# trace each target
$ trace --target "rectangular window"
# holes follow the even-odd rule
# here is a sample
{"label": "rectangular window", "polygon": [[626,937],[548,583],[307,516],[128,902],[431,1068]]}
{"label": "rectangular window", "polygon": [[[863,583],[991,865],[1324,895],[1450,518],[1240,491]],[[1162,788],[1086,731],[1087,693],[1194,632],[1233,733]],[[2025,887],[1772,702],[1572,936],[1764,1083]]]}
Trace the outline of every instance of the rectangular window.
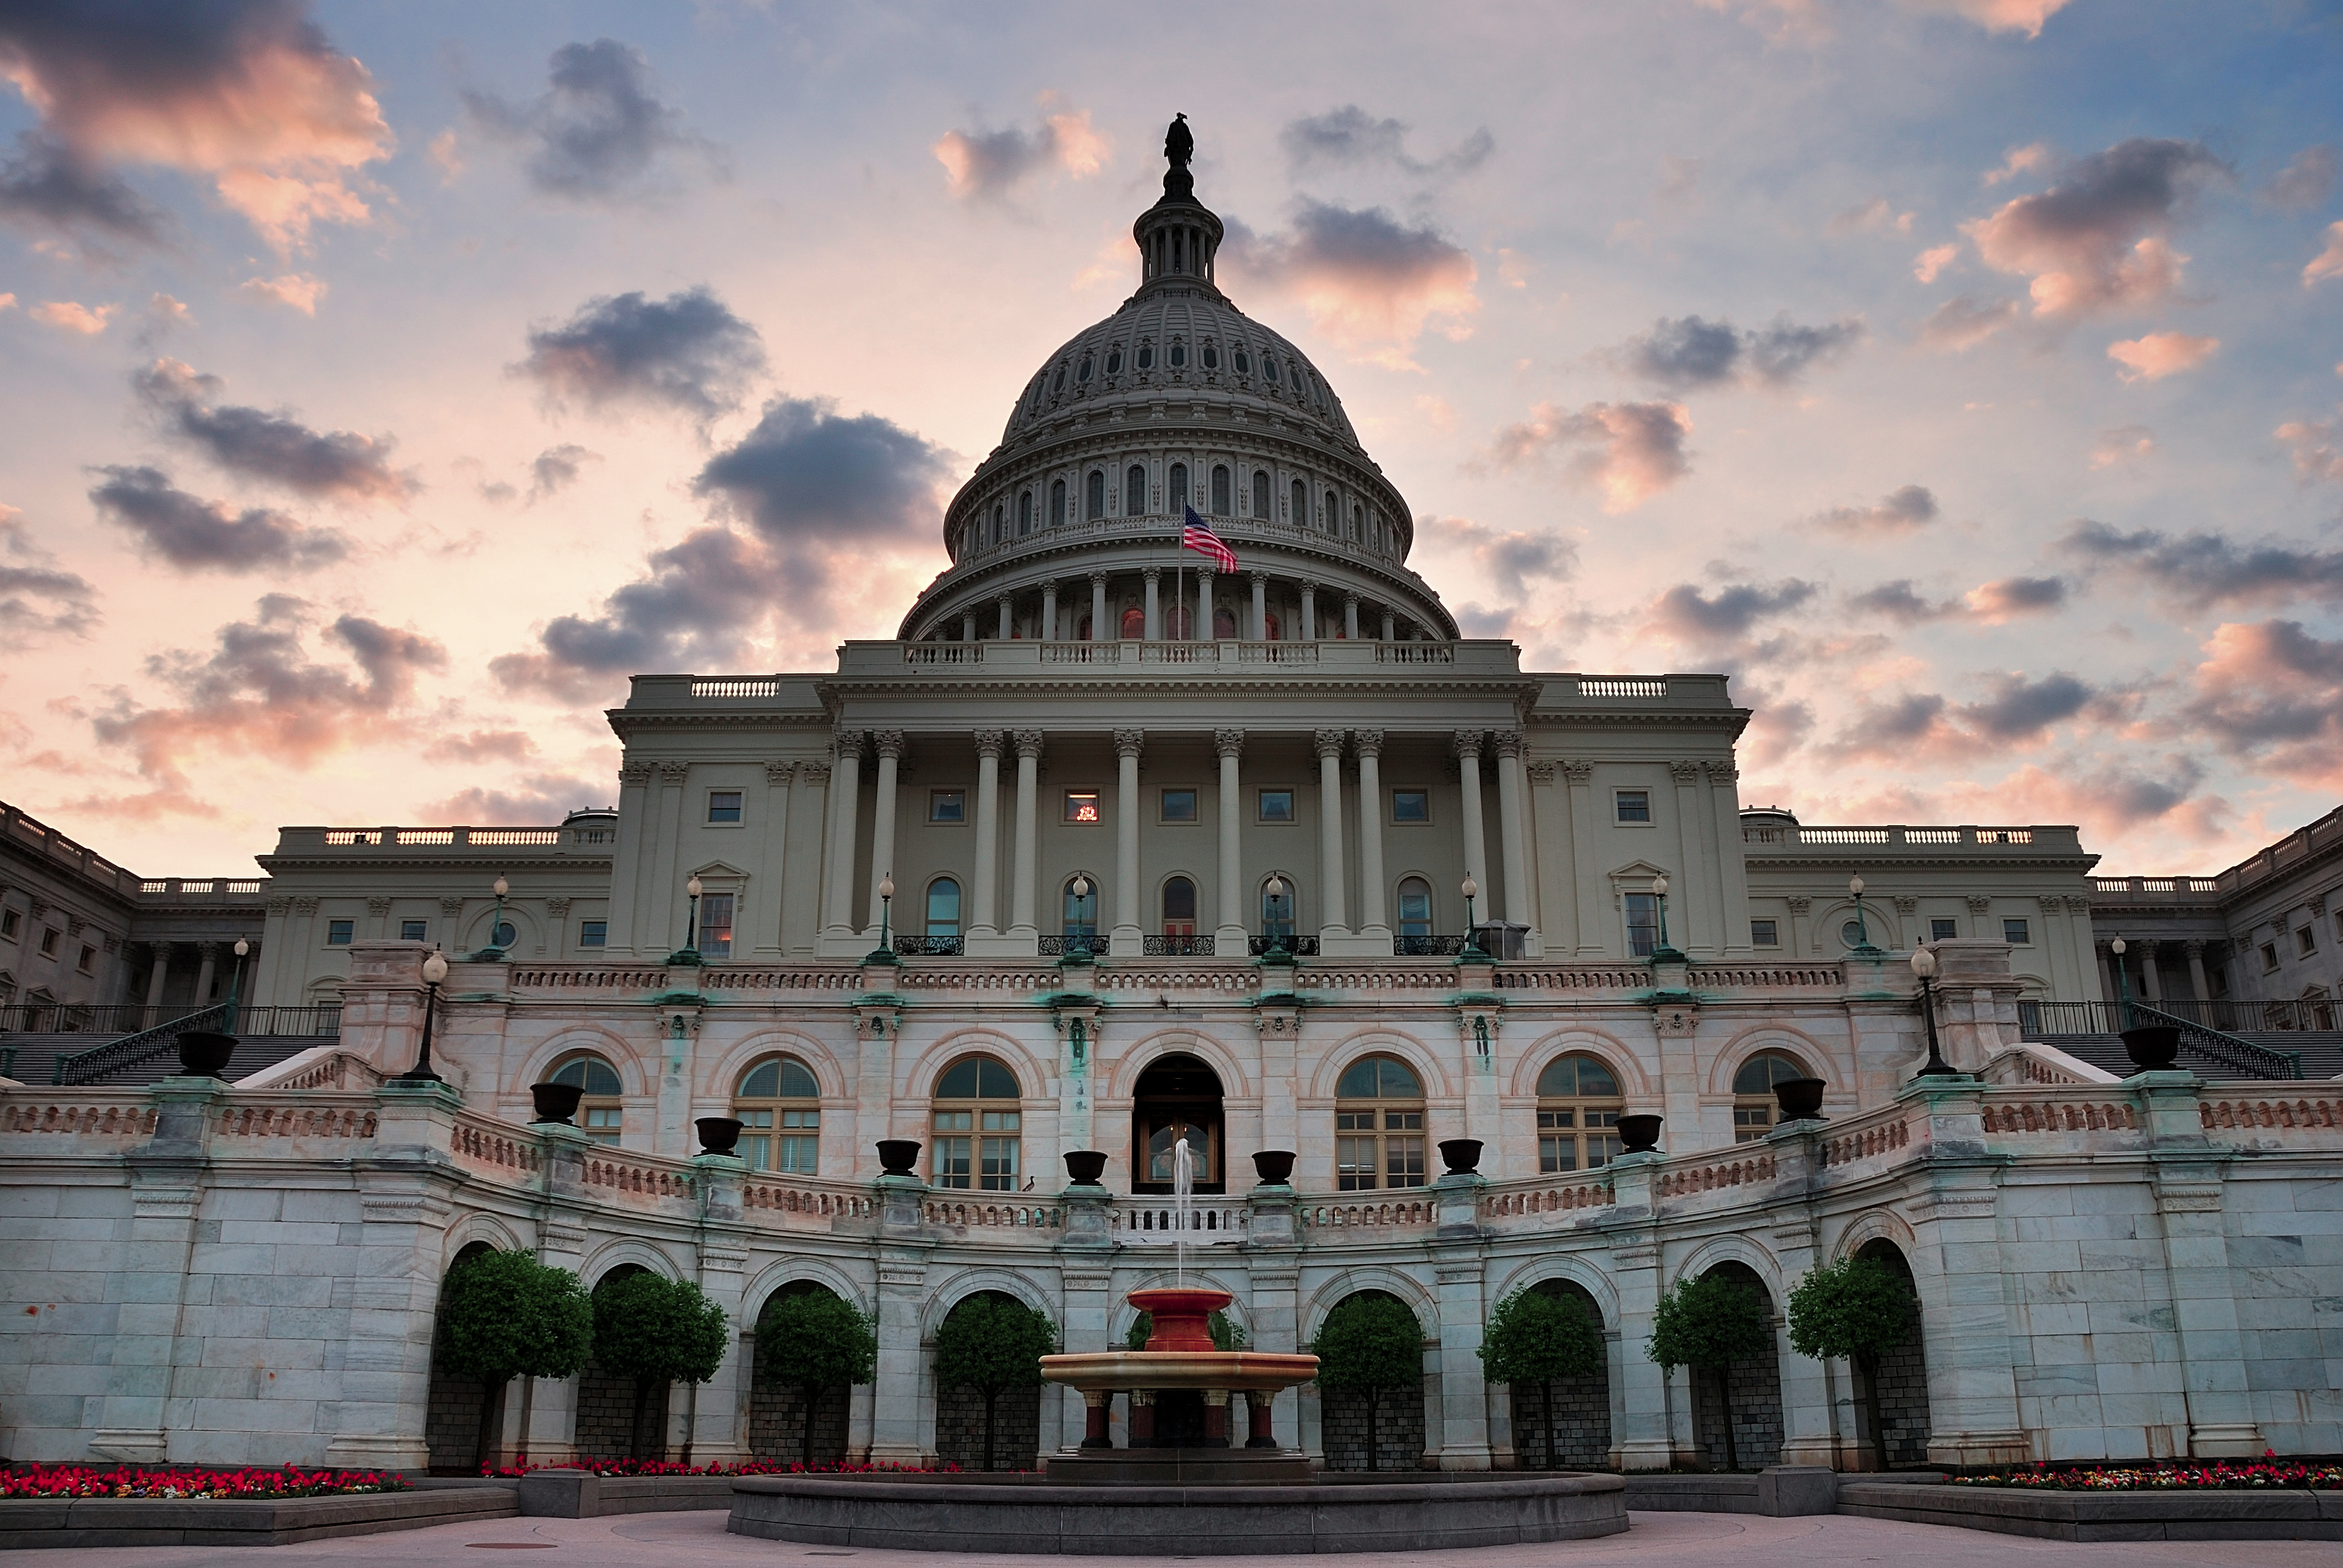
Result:
{"label": "rectangular window", "polygon": [[2264,972],[2275,971],[2279,966],[2278,951],[2274,944],[2264,943],[2259,949]]}
{"label": "rectangular window", "polygon": [[39,945],[40,953],[44,956],[55,956],[60,933],[55,929],[45,929]]}
{"label": "rectangular window", "polygon": [[2028,945],[2030,941],[2028,921],[2021,919],[2006,919],[2004,922],[2004,940],[2014,945]]}
{"label": "rectangular window", "polygon": [[1614,819],[1617,822],[1647,824],[1653,821],[1649,791],[1638,789],[1621,789],[1614,792]]}
{"label": "rectangular window", "polygon": [[96,950],[90,946],[85,945],[81,948],[77,965],[79,971],[85,974],[94,973],[94,965],[96,955]]}
{"label": "rectangular window", "polygon": [[1095,791],[1068,791],[1065,796],[1063,820],[1069,823],[1095,824],[1102,821],[1099,794]]}
{"label": "rectangular window", "polygon": [[1777,923],[1775,920],[1753,920],[1751,923],[1753,946],[1761,947],[1775,947],[1779,945]]}
{"label": "rectangular window", "polygon": [[742,820],[742,792],[736,790],[712,790],[708,797],[707,821],[712,824],[739,824]]}
{"label": "rectangular window", "polygon": [[1957,939],[1958,934],[1956,920],[1936,918],[1930,920],[1931,941],[1940,941]]}
{"label": "rectangular window", "polygon": [[2307,957],[2316,953],[2318,947],[2315,928],[2307,926],[2297,930],[2296,936],[2298,955]]}
{"label": "rectangular window", "polygon": [[350,945],[354,938],[354,920],[349,919],[337,919],[327,921],[327,945]]}
{"label": "rectangular window", "polygon": [[1658,937],[1657,896],[1650,893],[1628,893],[1624,895],[1629,950],[1632,956],[1648,958],[1656,950]]}
{"label": "rectangular window", "polygon": [[700,927],[697,950],[704,956],[711,958],[729,958],[732,949],[735,903],[735,895],[729,893],[704,894],[700,901]]}
{"label": "rectangular window", "polygon": [[939,789],[930,791],[930,814],[929,820],[933,823],[957,824],[966,821],[966,792],[960,789]]}
{"label": "rectangular window", "polygon": [[402,920],[400,929],[400,940],[421,941],[427,940],[427,922],[422,920]]}
{"label": "rectangular window", "polygon": [[1164,823],[1193,823],[1199,820],[1199,792],[1193,789],[1166,789],[1161,790],[1160,820]]}
{"label": "rectangular window", "polygon": [[1258,821],[1264,823],[1292,823],[1295,819],[1294,793],[1291,789],[1263,789],[1258,794]]}
{"label": "rectangular window", "polygon": [[979,1184],[981,1191],[1017,1191],[1020,1171],[1020,1132],[1021,1111],[980,1111],[980,1125]]}
{"label": "rectangular window", "polygon": [[13,938],[16,936],[20,924],[20,917],[18,912],[15,910],[0,911],[0,938]]}
{"label": "rectangular window", "polygon": [[2216,965],[2208,967],[2207,977],[2210,993],[2213,998],[2226,998],[2229,993],[2229,985],[2225,966]]}
{"label": "rectangular window", "polygon": [[1430,821],[1428,791],[1421,789],[1394,789],[1392,793],[1392,821],[1395,824],[1423,824]]}
{"label": "rectangular window", "polygon": [[603,920],[583,920],[579,926],[578,946],[582,948],[601,948],[607,945],[607,922]]}
{"label": "rectangular window", "polygon": [[1576,1111],[1570,1110],[1538,1111],[1541,1174],[1566,1173],[1577,1170],[1577,1141],[1574,1135]]}
{"label": "rectangular window", "polygon": [[582,1113],[582,1128],[591,1141],[606,1144],[617,1144],[621,1141],[623,1107],[613,1105],[587,1107]]}

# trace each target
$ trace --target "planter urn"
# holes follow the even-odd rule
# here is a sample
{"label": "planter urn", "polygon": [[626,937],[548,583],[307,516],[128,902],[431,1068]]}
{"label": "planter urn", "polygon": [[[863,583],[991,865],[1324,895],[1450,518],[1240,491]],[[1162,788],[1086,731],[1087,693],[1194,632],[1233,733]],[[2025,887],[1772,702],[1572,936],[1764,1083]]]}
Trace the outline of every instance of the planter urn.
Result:
{"label": "planter urn", "polygon": [[1108,1160],[1106,1152],[1096,1151],[1071,1151],[1064,1153],[1063,1159],[1070,1178],[1075,1186],[1098,1187]]}
{"label": "planter urn", "polygon": [[876,1141],[875,1146],[881,1163],[883,1176],[914,1177],[917,1159],[922,1145],[919,1141],[890,1139]]}
{"label": "planter urn", "polygon": [[548,1081],[533,1083],[530,1090],[535,1114],[533,1124],[574,1126],[573,1118],[583,1095],[583,1086]]}
{"label": "planter urn", "polygon": [[1461,1175],[1475,1173],[1483,1148],[1483,1141],[1471,1139],[1453,1139],[1440,1141],[1437,1146],[1449,1175]]}
{"label": "planter urn", "polygon": [[220,1078],[239,1041],[235,1035],[208,1031],[187,1031],[176,1036],[176,1042],[183,1076]]}
{"label": "planter urn", "polygon": [[1773,1085],[1782,1122],[1807,1120],[1821,1120],[1820,1111],[1827,1081],[1817,1078],[1798,1078],[1781,1081]]}
{"label": "planter urn", "polygon": [[2172,1026],[2142,1026],[2121,1031],[2120,1036],[2128,1058],[2142,1071],[2172,1070],[2176,1064],[2180,1040],[2180,1030]]}
{"label": "planter urn", "polygon": [[1277,1186],[1289,1185],[1297,1153],[1291,1151],[1261,1151],[1252,1156],[1262,1185]]}
{"label": "planter urn", "polygon": [[1656,1113],[1622,1114],[1617,1120],[1616,1128],[1621,1139],[1624,1153],[1655,1152],[1664,1118]]}
{"label": "planter urn", "polygon": [[737,1151],[737,1143],[744,1124],[739,1120],[726,1117],[696,1118],[695,1123],[703,1153],[718,1155],[734,1155]]}

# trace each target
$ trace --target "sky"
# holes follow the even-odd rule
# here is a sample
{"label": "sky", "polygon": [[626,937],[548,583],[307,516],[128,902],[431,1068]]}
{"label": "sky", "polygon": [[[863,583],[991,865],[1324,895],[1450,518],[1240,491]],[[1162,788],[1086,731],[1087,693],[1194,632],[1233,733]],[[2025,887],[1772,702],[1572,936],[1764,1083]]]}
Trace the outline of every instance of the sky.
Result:
{"label": "sky", "polygon": [[307,0],[0,0],[0,796],[145,875],[245,875],[282,824],[536,824],[616,799],[618,748],[603,717],[635,671],[826,669],[842,638],[884,637],[945,561],[940,517],[1050,350],[1118,306],[1137,281],[1130,222],[1159,192],[1163,124],[1188,114],[1200,196],[1227,221],[1223,288],[1313,357],[1418,519],[1413,561],[1473,636],[1512,638],[1533,669],[1725,672],[1754,717],[1740,749],[1744,804],[1788,806],[1807,824],[2079,823],[2104,874],[2211,872],[2335,806],[2343,780],[2343,9],[2332,0],[1675,0],[1511,5],[1261,5],[311,4]]}

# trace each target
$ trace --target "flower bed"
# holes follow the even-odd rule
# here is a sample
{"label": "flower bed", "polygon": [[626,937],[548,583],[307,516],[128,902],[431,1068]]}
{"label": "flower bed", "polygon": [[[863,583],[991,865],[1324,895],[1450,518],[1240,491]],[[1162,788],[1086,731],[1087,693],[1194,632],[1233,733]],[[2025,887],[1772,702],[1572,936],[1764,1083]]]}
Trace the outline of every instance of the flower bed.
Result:
{"label": "flower bed", "polygon": [[106,1498],[174,1500],[266,1500],[401,1492],[409,1489],[407,1480],[397,1472],[304,1471],[289,1463],[281,1469],[219,1471],[121,1466],[103,1471],[85,1466],[26,1465],[0,1473],[0,1499]]}
{"label": "flower bed", "polygon": [[2078,1466],[2053,1469],[2046,1465],[1950,1476],[1949,1484],[2074,1492],[2288,1490],[2343,1490],[2343,1464],[2266,1458],[2260,1461],[2164,1464],[2127,1467]]}
{"label": "flower bed", "polygon": [[547,1469],[584,1470],[601,1476],[720,1476],[817,1473],[960,1473],[960,1467],[950,1462],[939,1466],[921,1466],[885,1462],[823,1462],[809,1465],[798,1461],[756,1460],[689,1466],[674,1462],[616,1458],[582,1458],[558,1465],[541,1465],[526,1462],[498,1466],[482,1464],[479,1473],[485,1478],[517,1479],[533,1472]]}

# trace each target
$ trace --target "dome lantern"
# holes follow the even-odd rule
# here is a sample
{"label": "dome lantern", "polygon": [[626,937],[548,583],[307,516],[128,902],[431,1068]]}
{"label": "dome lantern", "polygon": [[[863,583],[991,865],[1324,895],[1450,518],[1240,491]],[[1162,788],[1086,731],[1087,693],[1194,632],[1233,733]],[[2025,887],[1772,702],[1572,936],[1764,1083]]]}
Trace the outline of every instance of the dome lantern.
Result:
{"label": "dome lantern", "polygon": [[1200,288],[1218,297],[1213,271],[1217,249],[1225,233],[1221,218],[1196,200],[1189,163],[1194,144],[1182,112],[1168,127],[1164,150],[1168,166],[1163,180],[1164,195],[1135,221],[1132,233],[1141,256],[1141,296],[1172,288],[1182,292]]}

